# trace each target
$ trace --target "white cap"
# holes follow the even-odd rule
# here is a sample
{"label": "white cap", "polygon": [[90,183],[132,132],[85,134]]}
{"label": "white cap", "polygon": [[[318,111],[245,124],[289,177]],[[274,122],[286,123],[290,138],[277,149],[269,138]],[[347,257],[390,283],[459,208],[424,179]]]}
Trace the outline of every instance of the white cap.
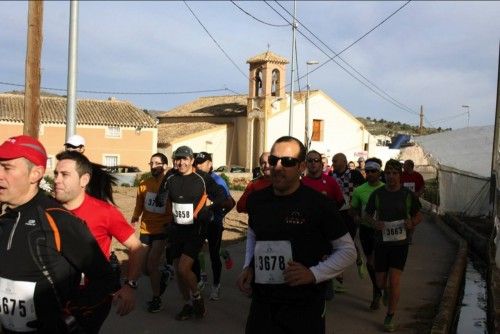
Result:
{"label": "white cap", "polygon": [[65,144],[66,145],[71,145],[75,147],[84,146],[85,146],[85,139],[81,136],[76,134],[71,136],[70,136]]}

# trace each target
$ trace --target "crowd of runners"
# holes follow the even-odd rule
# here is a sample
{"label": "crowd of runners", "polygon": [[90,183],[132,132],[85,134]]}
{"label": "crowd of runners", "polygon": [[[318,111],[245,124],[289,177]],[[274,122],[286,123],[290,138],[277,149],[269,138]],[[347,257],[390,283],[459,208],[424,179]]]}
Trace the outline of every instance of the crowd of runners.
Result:
{"label": "crowd of runners", "polygon": [[[209,300],[216,301],[223,298],[221,279],[223,264],[230,270],[233,264],[230,254],[222,246],[223,218],[232,209],[249,214],[244,264],[236,283],[241,292],[252,299],[245,328],[245,333],[324,333],[326,303],[337,293],[346,293],[346,285],[342,273],[355,262],[360,279],[370,279],[372,286],[371,301],[366,310],[375,311],[386,306],[385,318],[380,318],[385,330],[391,332],[397,329],[396,316],[402,276],[413,231],[422,219],[419,200],[424,188],[423,177],[416,172],[412,161],[389,160],[382,171],[382,161],[375,157],[359,158],[357,167],[340,152],[333,156],[331,167],[322,152],[307,149],[297,138],[286,136],[280,138],[259,159],[259,176],[252,180],[236,204],[225,181],[213,171],[212,156],[206,152],[195,153],[190,147],[180,146],[172,153],[173,169],[168,167],[168,157],[161,153],[152,154],[149,161],[150,175],[138,185],[135,208],[129,222],[114,205],[111,188],[114,178],[85,157],[85,140],[76,134],[65,143],[65,150],[58,154],[54,174],[54,186],[48,193],[41,190],[40,184],[45,172],[47,157],[45,149],[39,141],[29,136],[11,137],[0,146],[0,200],[2,212],[0,219],[0,295],[2,302],[0,317],[3,333],[98,333],[115,301],[117,314],[125,316],[136,307],[136,292],[140,275],[148,276],[151,299],[144,307],[148,312],[158,313],[168,299],[163,296],[167,286],[174,278],[184,301],[175,315],[176,320],[202,319],[208,310],[201,290],[210,287]],[[127,272],[122,274],[111,248],[112,237],[125,246],[128,253]],[[207,243],[213,277],[208,277],[203,249]],[[141,233],[136,237],[135,228]]]}

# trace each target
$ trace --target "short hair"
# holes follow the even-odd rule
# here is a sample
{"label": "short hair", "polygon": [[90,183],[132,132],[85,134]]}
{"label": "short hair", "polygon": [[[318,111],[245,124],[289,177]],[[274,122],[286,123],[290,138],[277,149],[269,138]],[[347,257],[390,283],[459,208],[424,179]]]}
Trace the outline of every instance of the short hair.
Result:
{"label": "short hair", "polygon": [[75,161],[76,165],[76,171],[80,177],[85,174],[92,176],[92,164],[86,156],[81,153],[77,151],[62,151],[55,156],[58,161],[65,160],[71,160]]}
{"label": "short hair", "polygon": [[310,150],[309,153],[308,151],[306,156],[309,156],[311,154],[315,154],[319,156],[321,160],[322,159],[324,158],[322,156],[318,151],[314,150]]}
{"label": "short hair", "polygon": [[382,166],[382,160],[376,157],[371,157],[367,159],[366,162],[367,163],[371,161],[375,162],[381,166]]}
{"label": "short hair", "polygon": [[150,157],[152,158],[155,157],[159,157],[162,163],[168,165],[168,159],[166,155],[162,153],[158,152],[154,154]]}
{"label": "short hair", "polygon": [[414,164],[413,160],[409,159],[403,162],[406,164],[407,164],[412,168],[414,168]]}
{"label": "short hair", "polygon": [[402,171],[402,165],[399,161],[394,159],[391,159],[387,161],[385,165],[385,170],[390,169],[391,169],[398,171],[401,175]]}
{"label": "short hair", "polygon": [[301,141],[296,138],[292,136],[281,136],[283,137],[278,138],[273,145],[273,149],[277,143],[288,142],[293,142],[297,143],[300,149],[299,151],[298,160],[301,162],[305,161],[306,155],[306,149],[304,145]]}
{"label": "short hair", "polygon": [[271,153],[269,152],[265,151],[267,152],[263,152],[259,157],[259,164],[263,163],[262,162],[262,158],[265,157],[263,156],[267,154],[268,155]]}

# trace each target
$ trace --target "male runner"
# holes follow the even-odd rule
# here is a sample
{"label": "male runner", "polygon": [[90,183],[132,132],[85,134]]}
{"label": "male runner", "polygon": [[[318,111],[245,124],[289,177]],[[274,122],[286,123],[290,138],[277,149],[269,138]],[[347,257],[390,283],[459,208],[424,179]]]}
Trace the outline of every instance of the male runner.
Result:
{"label": "male runner", "polygon": [[[86,193],[86,189],[92,177],[92,164],[84,155],[76,151],[63,151],[56,155],[57,162],[54,172],[54,196],[65,208],[84,221],[99,245],[103,254],[109,259],[110,255],[112,237],[114,237],[129,250],[128,277],[123,286],[114,295],[114,299],[118,304],[117,313],[123,316],[131,312],[135,306],[135,291],[137,287],[137,280],[140,276],[144,255],[144,250],[139,240],[135,235],[133,227],[126,221],[123,215],[118,209],[107,202],[93,197]],[[109,302],[104,304],[90,316],[86,318],[87,332],[97,333],[109,313],[111,306],[111,299]],[[84,289],[90,288],[86,285]]]}
{"label": "male runner", "polygon": [[[165,225],[168,219],[164,203],[157,203],[156,198],[160,185],[168,169],[168,159],[163,153],[155,153],[151,157],[149,162],[151,177],[141,181],[137,190],[136,203],[131,221],[134,225],[140,221],[140,239],[146,250],[145,272],[149,275],[153,299],[148,303],[148,311],[152,313],[158,312],[162,309],[161,292],[161,274],[159,268],[160,263],[167,241],[166,227]],[[164,280],[163,284],[168,283]]]}
{"label": "male runner", "polygon": [[375,158],[370,158],[366,160],[365,169],[367,182],[356,188],[355,189],[352,195],[351,206],[351,214],[354,220],[359,227],[359,236],[362,248],[365,255],[367,268],[372,284],[373,291],[372,296],[372,301],[370,305],[370,310],[377,310],[380,306],[381,290],[378,288],[375,275],[374,258],[374,253],[375,231],[372,225],[366,220],[365,213],[365,209],[369,198],[372,192],[385,184],[380,181],[381,160]]}
{"label": "male runner", "polygon": [[293,137],[286,136],[280,138],[273,144],[270,157],[272,186],[252,193],[248,199],[249,224],[244,268],[238,279],[238,285],[241,291],[252,296],[252,301],[246,327],[246,333],[325,333],[325,294],[323,282],[337,275],[354,262],[356,256],[353,242],[336,208],[326,197],[314,190],[301,184],[300,177],[305,168],[306,149],[300,141]]}
{"label": "male runner", "polygon": [[[29,136],[23,135],[7,139],[0,147],[0,202],[7,208],[0,218],[0,294],[4,300],[0,320],[3,333],[65,333],[78,328],[88,333],[82,314],[87,311],[91,311],[112,293],[114,283],[111,268],[95,240],[83,222],[63,208],[58,202],[39,191],[39,183],[44,174],[47,158],[45,149],[39,141]],[[80,290],[79,285],[82,272],[89,280],[88,289]]]}
{"label": "male runner", "polygon": [[[373,225],[376,230],[375,265],[377,283],[379,288],[389,290],[384,292],[388,297],[387,314],[384,321],[385,330],[391,332],[397,329],[394,316],[400,296],[400,285],[401,275],[404,269],[408,253],[408,242],[407,233],[423,220],[420,211],[421,205],[414,193],[401,185],[400,180],[402,172],[402,167],[399,161],[392,159],[385,164],[385,173],[386,183],[384,187],[380,187],[372,193],[366,206],[367,220]],[[386,287],[387,277],[389,281],[389,288]]]}
{"label": "male runner", "polygon": [[246,187],[244,192],[240,198],[237,203],[236,208],[239,213],[247,212],[246,208],[246,204],[249,194],[254,191],[262,189],[271,185],[270,174],[270,166],[268,162],[269,152],[263,152],[259,158],[259,163],[261,170],[262,174],[263,175],[251,181]]}
{"label": "male runner", "polygon": [[196,155],[195,162],[196,169],[204,172],[210,175],[219,186],[223,188],[226,199],[230,200],[232,204],[231,208],[215,210],[213,222],[209,223],[207,229],[207,237],[213,275],[213,283],[210,295],[210,300],[220,300],[220,280],[222,268],[222,264],[220,256],[223,229],[224,231],[223,222],[224,217],[232,208],[236,203],[230,193],[226,182],[217,174],[213,172],[212,158],[210,154],[206,152],[201,152]]}
{"label": "male runner", "polygon": [[[192,271],[193,264],[205,241],[208,224],[212,222],[214,209],[227,209],[231,207],[231,203],[226,198],[223,191],[208,174],[201,171],[196,171],[193,166],[194,159],[192,149],[186,146],[179,146],[173,154],[174,165],[177,170],[163,182],[157,198],[160,202],[166,199],[167,210],[171,208],[173,221],[170,227],[171,249],[177,274],[179,288],[186,303],[176,317],[177,320],[186,320],[192,317],[201,318],[205,315],[205,309],[203,299],[198,288],[196,275]],[[211,209],[205,206],[208,196],[212,199],[213,204]]]}

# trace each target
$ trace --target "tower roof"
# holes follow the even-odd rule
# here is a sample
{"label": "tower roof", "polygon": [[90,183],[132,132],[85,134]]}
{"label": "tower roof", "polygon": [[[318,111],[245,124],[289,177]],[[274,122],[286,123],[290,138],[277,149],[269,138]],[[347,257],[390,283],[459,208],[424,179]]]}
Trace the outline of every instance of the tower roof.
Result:
{"label": "tower roof", "polygon": [[270,51],[268,51],[253,57],[247,60],[247,63],[250,64],[268,62],[283,64],[288,64],[289,62],[286,58],[278,55]]}

